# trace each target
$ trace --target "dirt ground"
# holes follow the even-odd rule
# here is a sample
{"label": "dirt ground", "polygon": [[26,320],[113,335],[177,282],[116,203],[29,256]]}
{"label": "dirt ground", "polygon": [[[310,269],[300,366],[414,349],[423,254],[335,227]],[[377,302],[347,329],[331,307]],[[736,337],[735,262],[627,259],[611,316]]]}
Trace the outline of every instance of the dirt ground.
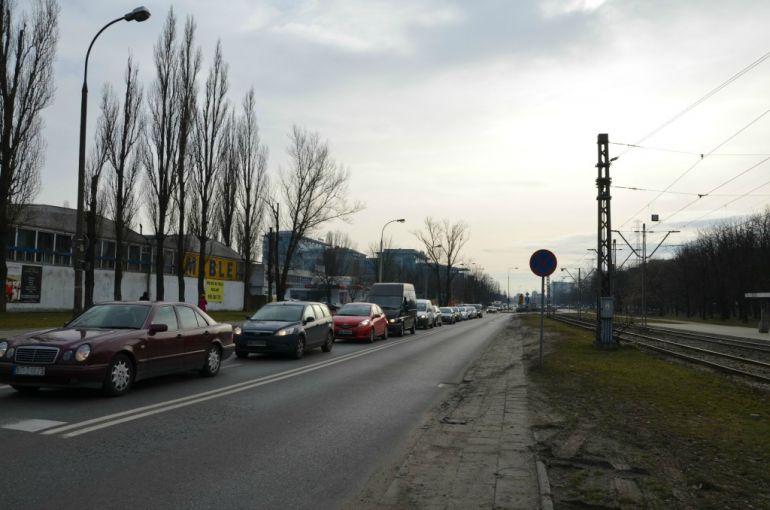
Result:
{"label": "dirt ground", "polygon": [[[522,474],[534,463],[534,455],[546,465],[554,509],[770,509],[770,461],[749,447],[739,447],[740,456],[731,458],[707,439],[701,441],[672,431],[665,420],[639,410],[646,408],[627,398],[606,398],[601,387],[592,392],[575,386],[554,384],[550,374],[539,369],[539,329],[528,326],[517,314],[447,397],[426,414],[422,426],[413,432],[402,451],[393,453],[358,496],[343,508],[389,510],[408,508],[503,508],[538,509],[537,499],[530,493],[528,497],[500,497],[500,484],[506,471],[492,465],[487,455],[505,442],[484,440],[469,455],[467,446],[474,446],[468,434],[480,429],[482,417],[489,416],[491,396],[523,390],[525,420],[533,433],[525,448],[510,453],[509,458],[518,460]],[[524,380],[509,382],[504,389],[499,382],[515,371],[511,369],[521,362],[527,368]],[[469,465],[471,480],[459,480],[465,458],[483,453],[480,464]],[[545,332],[545,357],[564,339],[560,334]],[[533,484],[536,497],[538,482],[523,478],[518,483],[522,491]],[[523,427],[519,424],[500,429],[512,435]],[[513,343],[521,347],[515,352],[507,350]],[[764,410],[757,423],[761,425],[766,421]]]}
{"label": "dirt ground", "polygon": [[[602,398],[600,388],[594,393],[572,392],[561,396],[536,376],[539,346],[539,330],[524,326],[521,331],[530,370],[528,394],[530,419],[535,438],[538,457],[547,467],[555,509],[734,509],[770,508],[767,486],[756,486],[741,480],[741,473],[732,473],[727,477],[725,470],[735,468],[736,462],[726,463],[711,445],[696,441],[683,441],[660,431],[667,428],[659,423],[652,424],[649,417]],[[545,353],[549,353],[560,340],[559,335],[545,333]],[[760,458],[745,458],[744,462],[763,462]]]}

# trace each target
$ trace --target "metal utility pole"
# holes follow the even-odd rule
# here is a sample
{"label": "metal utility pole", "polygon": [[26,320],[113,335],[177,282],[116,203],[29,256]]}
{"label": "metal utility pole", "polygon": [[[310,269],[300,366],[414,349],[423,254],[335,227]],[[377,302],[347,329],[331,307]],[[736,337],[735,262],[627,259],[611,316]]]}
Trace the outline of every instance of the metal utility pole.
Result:
{"label": "metal utility pole", "polygon": [[598,289],[597,300],[596,345],[600,347],[607,347],[614,344],[613,335],[613,321],[614,309],[612,290],[613,270],[611,228],[611,195],[610,190],[611,180],[610,175],[609,140],[608,133],[597,135],[598,160],[596,165],[598,172],[596,181],[597,187],[598,220],[597,239],[597,267]]}
{"label": "metal utility pole", "polygon": [[267,295],[267,302],[272,302],[273,276],[273,228],[270,226],[267,241],[267,245],[268,250],[267,255],[267,263],[265,268],[263,268],[265,273],[268,284]]}
{"label": "metal utility pole", "polygon": [[[646,263],[648,259],[652,258],[657,251],[670,234],[681,232],[677,230],[667,231],[665,236],[661,240],[651,254],[648,257],[646,247],[646,234],[655,232],[646,230],[646,223],[643,223],[643,227],[641,231],[633,231],[636,233],[642,232],[642,241],[641,254],[630,244],[621,231],[613,231],[618,233],[632,252],[629,256],[635,255],[641,259],[642,269],[642,302],[641,306],[642,310],[642,325],[647,327],[646,298]],[[658,215],[652,215],[652,221],[658,221]]]}

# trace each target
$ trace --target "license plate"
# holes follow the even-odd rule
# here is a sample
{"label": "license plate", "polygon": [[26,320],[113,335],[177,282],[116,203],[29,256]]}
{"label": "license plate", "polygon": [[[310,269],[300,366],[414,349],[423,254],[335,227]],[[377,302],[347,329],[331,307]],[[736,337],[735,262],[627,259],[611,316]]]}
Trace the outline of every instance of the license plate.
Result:
{"label": "license plate", "polygon": [[252,340],[248,341],[247,345],[251,347],[262,347],[266,346],[266,342],[261,340]]}
{"label": "license plate", "polygon": [[25,376],[45,376],[45,367],[31,366],[14,366],[14,375]]}
{"label": "license plate", "polygon": [[337,334],[340,335],[351,335],[352,333],[352,331],[350,330],[338,330]]}

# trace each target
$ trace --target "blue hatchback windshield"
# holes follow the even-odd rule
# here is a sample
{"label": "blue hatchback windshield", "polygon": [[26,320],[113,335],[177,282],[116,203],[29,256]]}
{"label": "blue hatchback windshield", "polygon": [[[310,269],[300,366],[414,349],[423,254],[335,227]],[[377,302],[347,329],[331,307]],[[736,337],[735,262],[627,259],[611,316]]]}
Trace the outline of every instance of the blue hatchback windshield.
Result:
{"label": "blue hatchback windshield", "polygon": [[294,322],[301,320],[304,309],[304,305],[270,305],[268,304],[263,307],[254,314],[250,320],[271,321]]}

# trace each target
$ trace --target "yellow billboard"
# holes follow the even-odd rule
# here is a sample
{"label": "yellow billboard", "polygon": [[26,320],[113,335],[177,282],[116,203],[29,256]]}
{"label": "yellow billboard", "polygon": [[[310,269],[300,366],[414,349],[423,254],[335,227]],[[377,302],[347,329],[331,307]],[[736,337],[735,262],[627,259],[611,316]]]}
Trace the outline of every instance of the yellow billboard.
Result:
{"label": "yellow billboard", "polygon": [[[204,267],[206,280],[240,281],[241,277],[239,273],[238,260],[229,259],[221,257],[210,256],[205,259],[205,263]],[[185,276],[192,277],[198,277],[198,253],[187,252],[185,256]]]}
{"label": "yellow billboard", "polygon": [[222,303],[224,299],[224,281],[218,280],[205,280],[206,299],[208,303]]}

